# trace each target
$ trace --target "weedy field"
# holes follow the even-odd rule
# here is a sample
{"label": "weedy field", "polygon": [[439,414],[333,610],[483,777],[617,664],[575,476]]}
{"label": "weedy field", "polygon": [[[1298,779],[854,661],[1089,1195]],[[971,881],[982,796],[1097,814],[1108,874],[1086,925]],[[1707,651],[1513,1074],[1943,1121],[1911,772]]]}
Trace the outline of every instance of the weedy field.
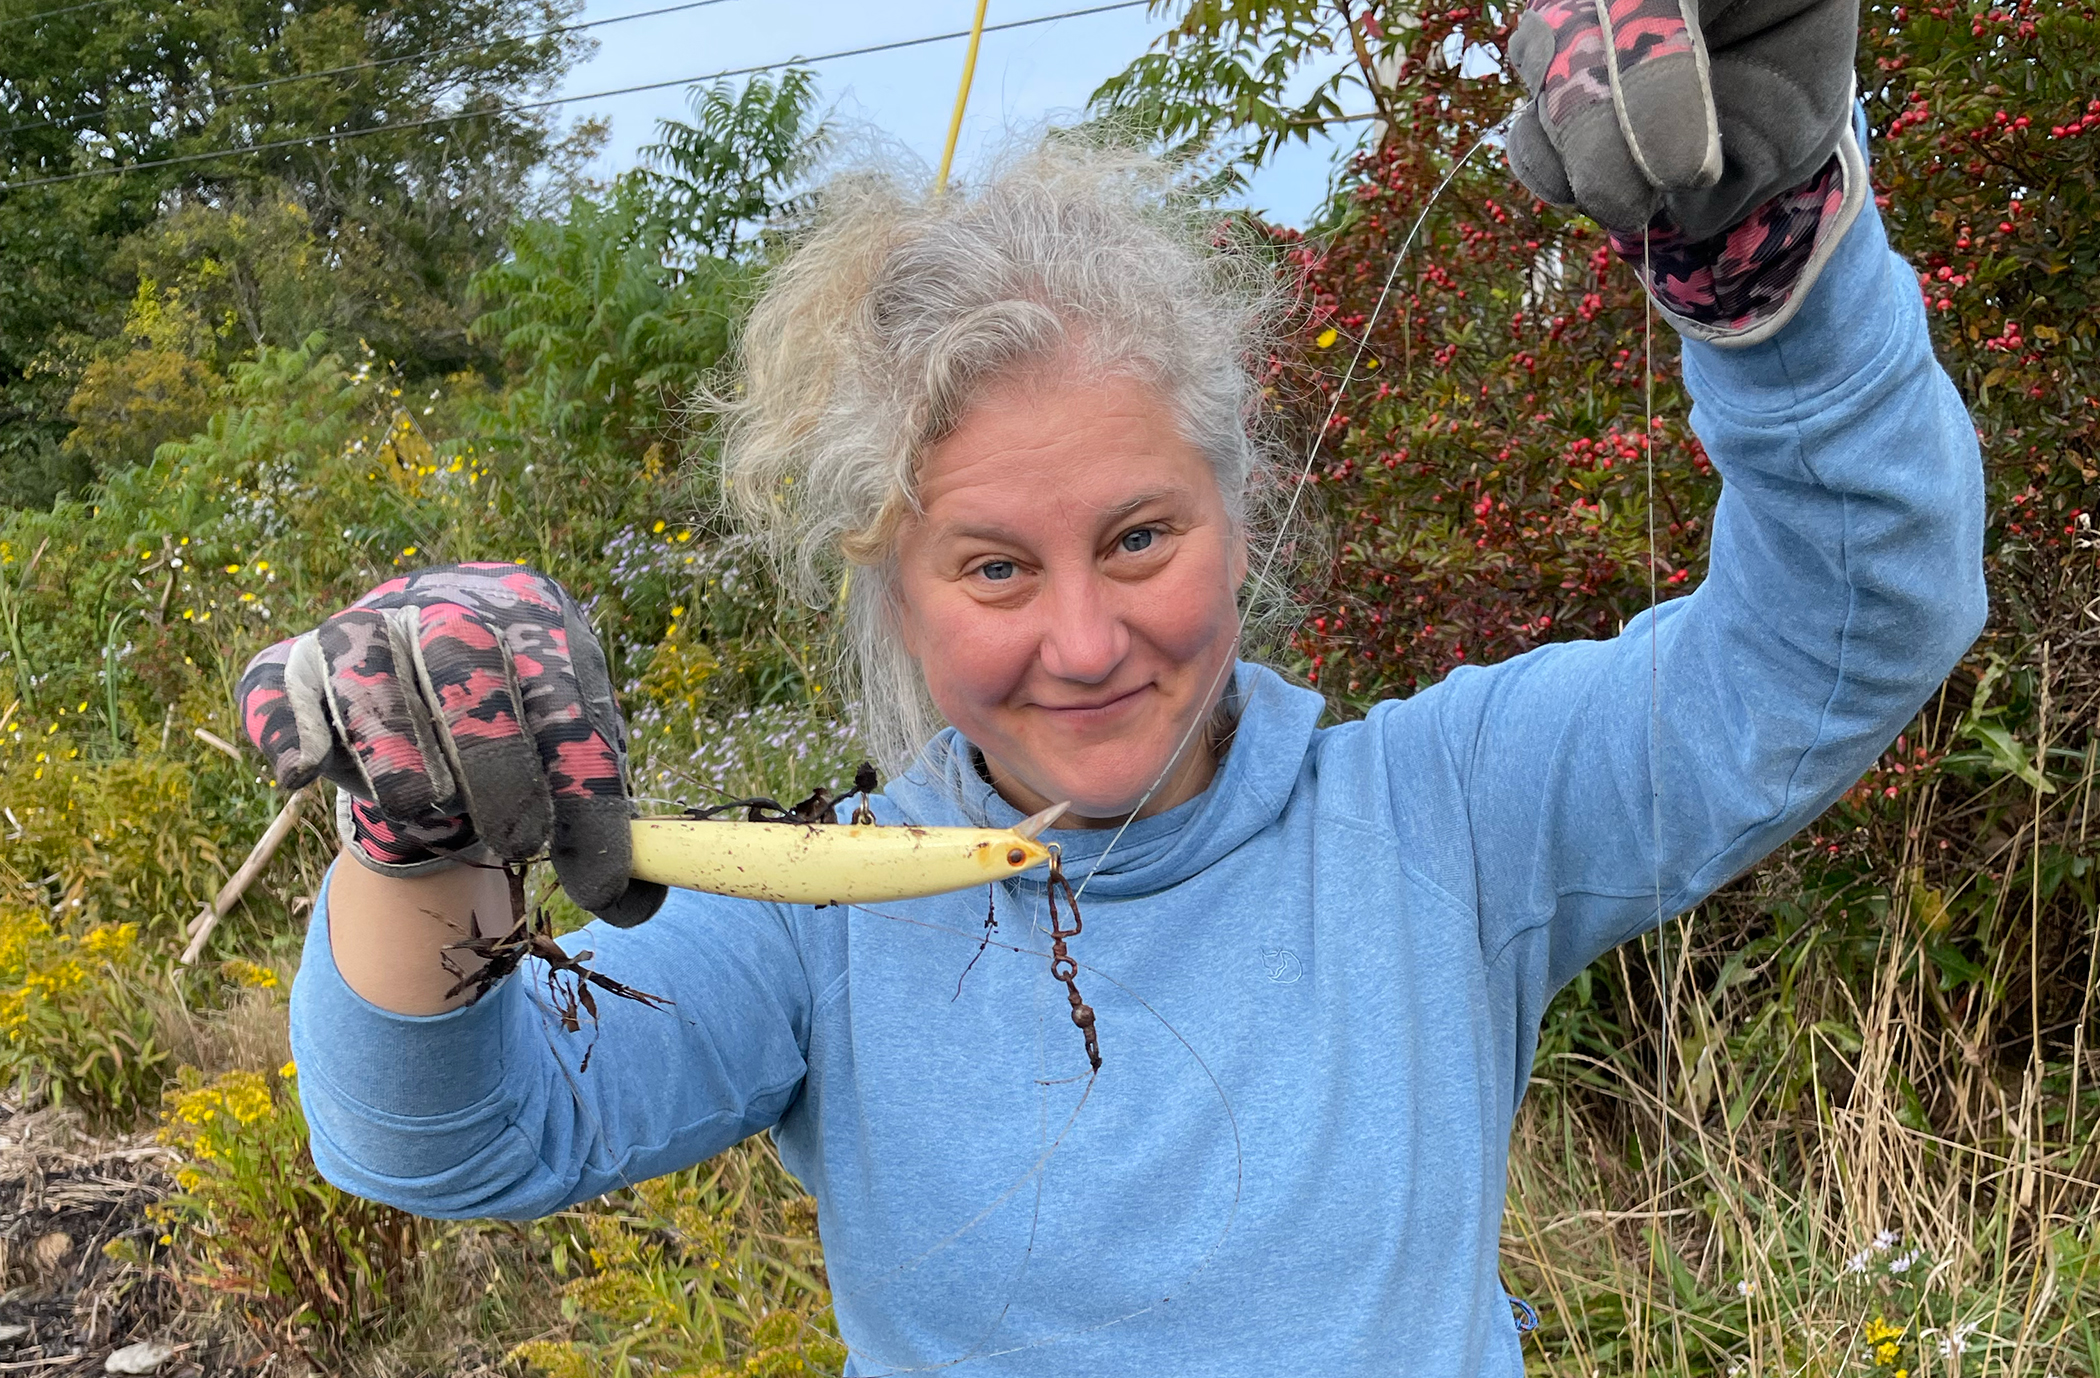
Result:
{"label": "weedy field", "polygon": [[[371,345],[305,296],[328,229],[294,166],[221,186],[110,241],[125,289],[51,353],[47,485],[0,510],[0,1261],[0,1368],[86,1374],[127,1344],[167,1345],[160,1371],[607,1375],[837,1373],[813,1208],[763,1142],[530,1225],[424,1222],[337,1193],[314,1173],[282,1025],[303,926],[335,842],[316,807],[187,967],[187,931],[279,809],[233,719],[229,690],[248,656],[405,567],[470,557],[527,560],[575,590],[602,631],[635,733],[638,788],[654,801],[802,792],[851,772],[851,712],[828,683],[825,614],[781,603],[752,551],[708,516],[707,437],[689,430],[680,398],[722,355],[797,206],[789,194],[818,141],[806,77],[707,94],[643,172],[484,230],[466,294]],[[2100,30],[2085,7],[1868,4],[1861,72],[1884,216],[1915,267],[1944,360],[1974,409],[1990,475],[1993,623],[1966,663],[1861,784],[1797,842],[1655,937],[1585,971],[1548,1014],[1511,1173],[1504,1277],[1542,1319],[1526,1350],[1538,1374],[2100,1374],[2100,1058],[2094,1054],[2100,566],[2090,515],[2100,474],[2099,214]],[[1647,600],[1645,458],[1655,456],[1664,594],[1696,585],[1714,483],[1662,339],[1654,365],[1658,427],[1645,429],[1641,301],[1590,230],[1518,196],[1495,159],[1477,159],[1434,210],[1307,481],[1321,534],[1295,552],[1306,616],[1273,655],[1328,694],[1338,715],[1555,637],[1608,633]],[[1511,88],[1437,55],[1495,43],[1506,14],[1464,7],[1419,15],[1388,97],[1396,131],[1351,171],[1319,236],[1273,232],[1277,266],[1303,286],[1303,330],[1272,366],[1280,428],[1313,429],[1401,236],[1454,155],[1505,111]]]}

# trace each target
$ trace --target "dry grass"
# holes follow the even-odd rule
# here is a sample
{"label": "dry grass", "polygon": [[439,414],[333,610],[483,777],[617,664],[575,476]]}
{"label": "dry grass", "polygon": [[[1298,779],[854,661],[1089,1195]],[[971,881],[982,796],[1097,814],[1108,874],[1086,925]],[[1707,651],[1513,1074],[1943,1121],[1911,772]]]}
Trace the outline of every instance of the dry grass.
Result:
{"label": "dry grass", "polygon": [[[1619,953],[1607,1000],[1565,996],[1553,1019],[1574,1032],[1542,1056],[1514,1149],[1504,1250],[1513,1289],[1538,1301],[1545,1322],[1530,1348],[1534,1372],[1557,1375],[1909,1373],[1914,1378],[2100,1374],[2100,1239],[2100,1060],[2088,1043],[2100,933],[2088,886],[2095,742],[2051,768],[2051,789],[1942,773],[1885,818],[1859,824],[1841,884],[1796,860],[1773,867],[1666,929],[1670,979],[1667,1087],[1660,1054],[1662,967],[1655,939]],[[1958,720],[1945,704],[1923,731],[1937,751],[1959,747]],[[2052,690],[2096,668],[2087,660],[2061,679],[2038,675],[2045,735]],[[1583,1018],[1619,1018],[1626,1038],[1585,1037]],[[2088,722],[2093,703],[2081,692],[2073,721]]]}
{"label": "dry grass", "polygon": [[286,998],[293,972],[286,970],[277,973],[278,985],[272,988],[248,988],[235,993],[224,1008],[200,1012],[192,1008],[172,986],[155,987],[150,998],[161,1046],[170,1050],[172,1063],[196,1067],[208,1077],[236,1069],[267,1069],[280,1067],[291,1058]]}

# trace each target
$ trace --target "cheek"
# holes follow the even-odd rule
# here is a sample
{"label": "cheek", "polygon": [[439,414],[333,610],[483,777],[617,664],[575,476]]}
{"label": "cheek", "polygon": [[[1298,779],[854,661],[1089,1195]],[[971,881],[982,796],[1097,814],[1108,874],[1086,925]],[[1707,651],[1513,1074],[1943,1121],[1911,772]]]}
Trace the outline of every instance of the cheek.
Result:
{"label": "cheek", "polygon": [[906,651],[916,659],[930,696],[948,719],[967,732],[985,710],[1006,698],[1025,677],[1034,657],[1034,641],[1025,635],[1023,621],[987,608],[946,583],[932,582],[918,587],[906,579],[901,588],[900,629]]}
{"label": "cheek", "polygon": [[1161,578],[1136,587],[1132,601],[1132,622],[1169,661],[1204,664],[1216,658],[1220,646],[1229,646],[1237,636],[1239,617],[1229,554],[1223,550],[1204,552],[1203,558],[1180,561]]}

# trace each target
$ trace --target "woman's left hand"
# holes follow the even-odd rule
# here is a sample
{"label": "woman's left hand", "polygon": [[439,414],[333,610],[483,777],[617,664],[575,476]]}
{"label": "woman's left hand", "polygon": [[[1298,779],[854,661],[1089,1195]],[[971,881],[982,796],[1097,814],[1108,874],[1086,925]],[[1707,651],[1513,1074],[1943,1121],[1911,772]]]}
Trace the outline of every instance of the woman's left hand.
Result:
{"label": "woman's left hand", "polygon": [[1519,112],[1508,139],[1511,167],[1528,188],[1547,202],[1579,208],[1598,221],[1681,335],[1737,347],[1767,340],[1789,320],[1867,197],[1864,156],[1850,131],[1857,0],[1532,0],[1512,39],[1511,54],[1533,98]]}
{"label": "woman's left hand", "polygon": [[1857,0],[1532,0],[1511,41],[1511,56],[1533,98],[1519,114],[1509,136],[1510,163],[1525,185],[1548,203],[1577,206],[1611,230],[1638,235],[1660,212],[1690,240],[1707,239],[1734,226],[1757,205],[1812,176],[1830,159],[1850,118],[1857,25]]}

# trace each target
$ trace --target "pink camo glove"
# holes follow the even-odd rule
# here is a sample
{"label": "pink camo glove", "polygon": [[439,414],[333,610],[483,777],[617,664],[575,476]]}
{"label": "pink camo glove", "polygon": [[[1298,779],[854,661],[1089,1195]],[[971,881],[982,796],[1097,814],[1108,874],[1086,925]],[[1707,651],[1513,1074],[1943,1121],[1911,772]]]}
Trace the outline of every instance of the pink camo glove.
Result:
{"label": "pink camo glove", "polygon": [[1577,207],[1605,226],[1619,255],[1634,266],[1672,325],[1687,337],[1730,346],[1767,339],[1789,319],[1866,199],[1865,162],[1851,123],[1858,0],[1531,0],[1511,39],[1510,55],[1532,97],[1516,114],[1507,151],[1513,172],[1535,195],[1553,204]]}
{"label": "pink camo glove", "polygon": [[384,873],[414,876],[466,857],[518,861],[549,853],[563,887],[582,908],[627,927],[655,913],[664,887],[629,879],[631,808],[624,785],[625,732],[601,648],[573,599],[551,578],[518,564],[476,563],[423,569],[384,583],[310,632],[267,648],[250,663],[235,691],[245,730],[287,790],[324,776],[340,787],[339,816],[346,841],[363,862]]}

